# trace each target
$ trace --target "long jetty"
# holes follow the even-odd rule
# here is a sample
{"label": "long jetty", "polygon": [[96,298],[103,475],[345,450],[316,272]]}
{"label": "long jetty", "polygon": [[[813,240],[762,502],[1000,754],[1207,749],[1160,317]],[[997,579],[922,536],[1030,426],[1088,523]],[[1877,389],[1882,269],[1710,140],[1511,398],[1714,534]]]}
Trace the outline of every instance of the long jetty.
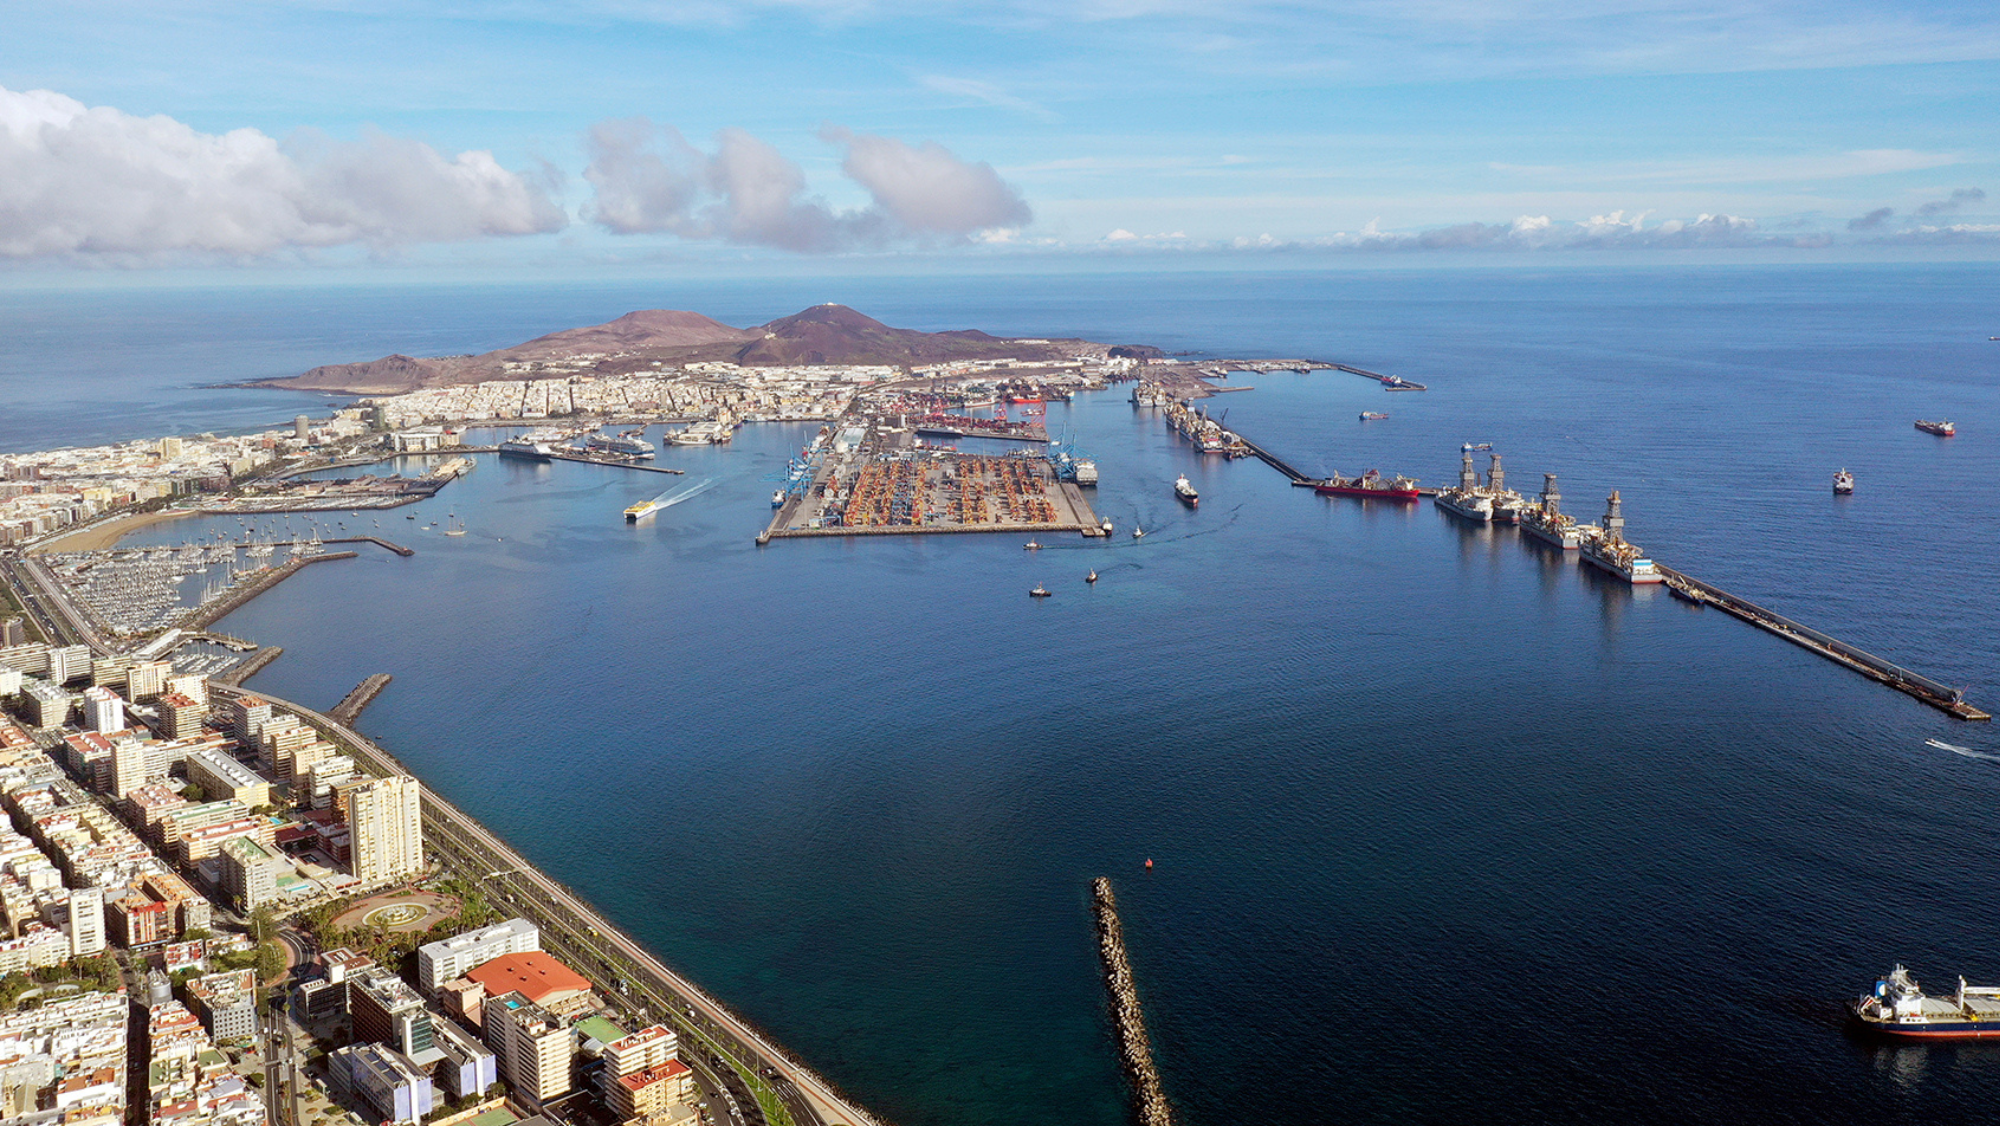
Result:
{"label": "long jetty", "polygon": [[284,651],[281,647],[271,646],[258,649],[249,659],[217,676],[211,678],[212,683],[233,687],[240,685],[282,655]]}
{"label": "long jetty", "polygon": [[567,461],[666,474],[685,475],[684,469],[646,465],[628,459],[590,456],[586,454],[560,451],[553,451],[548,455],[551,460]]}
{"label": "long jetty", "polygon": [[1098,877],[1092,881],[1093,909],[1122,1063],[1134,1090],[1139,1126],[1171,1126],[1172,1116],[1153,1057],[1124,941],[1115,899],[1109,878]]}
{"label": "long jetty", "polygon": [[1992,715],[1965,702],[1963,690],[1955,689],[1869,653],[1686,574],[1662,566],[1658,568],[1671,588],[1696,605],[1712,605],[1742,620],[1871,679],[1891,687],[1964,721],[1990,721]]}
{"label": "long jetty", "polygon": [[292,560],[267,572],[251,584],[197,610],[179,624],[180,628],[191,631],[201,631],[309,565],[313,564],[358,557],[358,552],[342,551]]}
{"label": "long jetty", "polygon": [[392,679],[391,674],[377,673],[367,677],[344,697],[328,714],[334,720],[345,727],[351,725],[365,708],[388,686]]}

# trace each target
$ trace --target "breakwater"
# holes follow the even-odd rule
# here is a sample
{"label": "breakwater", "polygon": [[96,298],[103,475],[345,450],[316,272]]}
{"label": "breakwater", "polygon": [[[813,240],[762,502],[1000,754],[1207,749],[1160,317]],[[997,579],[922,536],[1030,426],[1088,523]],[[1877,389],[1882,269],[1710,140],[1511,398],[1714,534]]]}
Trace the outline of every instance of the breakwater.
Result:
{"label": "breakwater", "polygon": [[1990,721],[1991,715],[1965,702],[1963,692],[1892,663],[1705,582],[1661,565],[1659,570],[1674,593],[1697,605],[1712,605],[1748,623],[1965,721]]}
{"label": "breakwater", "polygon": [[340,725],[351,725],[365,708],[385,689],[392,679],[391,674],[377,673],[367,677],[344,697],[328,714]]}
{"label": "breakwater", "polygon": [[1171,1108],[1165,1097],[1144,1024],[1143,1015],[1125,945],[1115,899],[1109,878],[1097,877],[1092,883],[1093,907],[1101,958],[1104,966],[1121,1061],[1133,1087],[1137,1104],[1136,1117],[1141,1126],[1171,1126]]}
{"label": "breakwater", "polygon": [[212,683],[235,687],[251,677],[282,655],[284,651],[282,647],[272,646],[259,649],[248,659],[225,672],[210,679]]}
{"label": "breakwater", "polygon": [[270,570],[252,583],[224,597],[200,607],[179,624],[180,628],[190,631],[201,631],[309,565],[358,557],[358,552],[342,551],[296,559]]}

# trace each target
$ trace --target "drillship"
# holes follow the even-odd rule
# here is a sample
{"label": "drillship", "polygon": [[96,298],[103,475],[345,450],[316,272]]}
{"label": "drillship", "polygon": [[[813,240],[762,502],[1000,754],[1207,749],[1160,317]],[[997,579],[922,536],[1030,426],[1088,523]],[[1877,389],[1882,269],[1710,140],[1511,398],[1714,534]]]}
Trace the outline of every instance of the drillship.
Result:
{"label": "drillship", "polygon": [[1492,504],[1492,520],[1496,523],[1519,524],[1523,511],[1531,506],[1528,499],[1505,486],[1505,477],[1500,454],[1492,452],[1485,491]]}
{"label": "drillship", "polygon": [[1521,515],[1520,526],[1525,532],[1554,546],[1567,550],[1577,550],[1586,535],[1593,535],[1599,531],[1593,526],[1580,525],[1571,517],[1560,512],[1561,497],[1557,484],[1557,474],[1545,472],[1545,484],[1540,496],[1540,504],[1526,509]]}
{"label": "drillship", "polygon": [[1869,1030],[1892,1037],[1912,1039],[1972,1039],[2000,1037],[2000,987],[1971,987],[1960,976],[1957,991],[1950,999],[1927,997],[1904,967],[1898,964],[1891,973],[1877,982],[1873,992],[1854,1001],[1851,1011],[1856,1021]]}
{"label": "drillship", "polygon": [[1489,522],[1493,516],[1493,500],[1479,489],[1477,471],[1473,468],[1471,445],[1462,446],[1462,462],[1458,486],[1439,489],[1434,499],[1437,506],[1465,519],[1481,523]]}
{"label": "drillship", "polygon": [[1661,583],[1664,579],[1653,561],[1644,557],[1640,549],[1624,540],[1622,531],[1624,524],[1619,493],[1615,490],[1608,499],[1601,533],[1583,542],[1580,548],[1583,559],[1635,585]]}

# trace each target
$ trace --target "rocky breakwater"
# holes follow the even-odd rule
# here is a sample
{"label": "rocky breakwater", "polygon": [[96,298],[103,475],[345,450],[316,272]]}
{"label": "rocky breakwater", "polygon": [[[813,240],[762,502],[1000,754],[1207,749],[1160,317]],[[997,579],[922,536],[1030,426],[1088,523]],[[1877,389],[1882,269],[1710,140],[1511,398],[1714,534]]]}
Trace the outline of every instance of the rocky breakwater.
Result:
{"label": "rocky breakwater", "polygon": [[1150,1046],[1117,911],[1115,898],[1108,877],[1097,877],[1093,882],[1093,908],[1122,1063],[1134,1088],[1139,1126],[1168,1126],[1172,1121],[1171,1108],[1164,1094]]}

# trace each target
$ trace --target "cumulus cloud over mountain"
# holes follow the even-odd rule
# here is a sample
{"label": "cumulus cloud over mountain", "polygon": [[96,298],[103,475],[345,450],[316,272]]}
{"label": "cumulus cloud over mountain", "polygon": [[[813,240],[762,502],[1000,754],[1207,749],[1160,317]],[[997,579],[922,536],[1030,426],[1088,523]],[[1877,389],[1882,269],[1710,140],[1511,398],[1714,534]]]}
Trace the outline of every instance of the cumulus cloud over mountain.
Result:
{"label": "cumulus cloud over mountain", "polygon": [[966,162],[932,141],[913,147],[899,140],[828,127],[821,139],[847,148],[841,170],[870,194],[871,205],[840,212],[808,194],[804,171],[770,144],[740,129],[718,132],[713,153],[700,151],[671,126],[657,127],[645,119],[600,122],[589,134],[590,164],[583,176],[595,192],[586,216],[616,234],[671,233],[688,239],[711,239],[804,252],[824,252],[926,242],[964,240],[978,232],[1019,227],[1033,218],[1027,203],[985,162]]}
{"label": "cumulus cloud over mountain", "polygon": [[167,116],[138,117],[110,107],[91,107],[49,90],[18,92],[0,88],[0,257],[121,255],[150,256],[176,252],[252,257],[294,248],[363,244],[374,247],[553,231],[566,226],[567,218],[542,187],[477,150],[448,157],[419,142],[372,133],[351,144],[305,134],[286,145],[252,128],[209,135]]}

